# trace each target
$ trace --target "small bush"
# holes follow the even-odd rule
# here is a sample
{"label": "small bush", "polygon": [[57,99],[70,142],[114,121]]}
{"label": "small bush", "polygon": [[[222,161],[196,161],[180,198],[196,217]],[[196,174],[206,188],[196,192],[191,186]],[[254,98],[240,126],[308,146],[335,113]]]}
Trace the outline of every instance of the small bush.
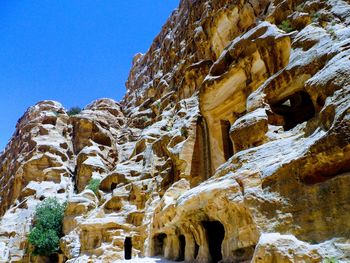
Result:
{"label": "small bush", "polygon": [[292,32],[294,30],[289,21],[288,20],[284,20],[279,26],[278,24],[278,27],[287,33]]}
{"label": "small bush", "polygon": [[91,179],[88,184],[87,186],[87,190],[88,189],[92,190],[96,195],[99,189],[100,183],[100,179]]}
{"label": "small bush", "polygon": [[73,107],[69,109],[67,113],[69,116],[73,116],[78,114],[83,110],[79,107]]}
{"label": "small bush", "polygon": [[333,257],[327,257],[321,262],[324,263],[338,263],[339,261],[337,258]]}
{"label": "small bush", "polygon": [[320,18],[320,14],[318,13],[313,13],[312,16],[312,22],[318,22],[319,18]]}
{"label": "small bush", "polygon": [[49,256],[53,254],[58,251],[59,247],[59,239],[60,239],[55,230],[51,229],[45,229],[41,227],[34,227],[31,231],[28,238],[30,244],[31,243],[34,247],[33,255],[40,255]]}
{"label": "small bush", "polygon": [[35,213],[34,220],[34,226],[31,230],[29,234],[28,239],[29,243],[34,247],[33,254],[36,255],[42,255],[49,256],[53,254],[58,251],[59,247],[59,241],[62,236],[62,223],[64,215],[66,204],[62,204],[55,198],[46,198],[41,204],[37,206]]}

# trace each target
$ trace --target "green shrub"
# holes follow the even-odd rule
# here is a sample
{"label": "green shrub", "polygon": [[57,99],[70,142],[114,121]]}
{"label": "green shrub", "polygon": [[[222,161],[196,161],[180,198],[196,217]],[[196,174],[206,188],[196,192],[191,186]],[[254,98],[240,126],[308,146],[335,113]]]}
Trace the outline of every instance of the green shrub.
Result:
{"label": "green shrub", "polygon": [[324,263],[338,263],[339,261],[337,258],[333,257],[327,257],[321,262]]}
{"label": "green shrub", "polygon": [[83,110],[79,107],[73,107],[69,109],[67,113],[69,116],[73,116],[78,114]]}
{"label": "green shrub", "polygon": [[287,33],[292,32],[294,30],[290,23],[290,22],[291,21],[285,20],[279,25],[278,26],[278,27]]}
{"label": "green shrub", "polygon": [[88,189],[92,190],[96,195],[99,189],[100,183],[100,179],[91,179],[88,184],[87,186],[87,190]]}
{"label": "green shrub", "polygon": [[317,13],[313,13],[312,16],[312,22],[318,22],[319,18],[320,18],[320,14],[316,12]]}
{"label": "green shrub", "polygon": [[59,239],[60,239],[55,230],[51,229],[45,229],[41,227],[34,227],[31,231],[28,238],[30,245],[31,243],[34,247],[33,255],[40,255],[49,256],[53,254],[58,251],[59,247]]}
{"label": "green shrub", "polygon": [[47,198],[36,208],[35,219],[35,224],[36,226],[40,226],[45,229],[55,229],[60,231],[64,214],[65,208],[65,204],[60,204],[60,202],[56,199],[58,198]]}
{"label": "green shrub", "polygon": [[36,255],[43,255],[48,256],[53,254],[58,251],[59,247],[59,241],[62,236],[62,223],[64,215],[66,204],[62,204],[55,198],[46,198],[41,204],[37,206],[35,213],[34,220],[34,226],[31,230],[29,234],[28,239],[29,243],[34,247],[33,254]]}

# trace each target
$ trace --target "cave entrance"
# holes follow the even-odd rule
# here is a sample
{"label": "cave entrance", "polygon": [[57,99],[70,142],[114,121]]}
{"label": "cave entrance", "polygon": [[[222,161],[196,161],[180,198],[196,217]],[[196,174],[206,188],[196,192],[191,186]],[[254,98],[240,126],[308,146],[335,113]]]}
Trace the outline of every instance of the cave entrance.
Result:
{"label": "cave entrance", "polygon": [[222,137],[222,141],[223,147],[224,157],[226,161],[233,155],[233,145],[229,135],[230,133],[231,124],[230,123],[228,120],[220,120],[221,129]]}
{"label": "cave entrance", "polygon": [[292,95],[281,101],[271,105],[271,109],[277,114],[283,117],[284,121],[284,130],[289,130],[295,127],[295,126],[308,120],[315,116],[315,109],[311,99],[308,93],[304,91],[300,91]]}
{"label": "cave entrance", "polygon": [[167,235],[163,233],[154,236],[153,241],[153,247],[154,245],[153,252],[153,256],[164,256],[164,246],[166,241]]}
{"label": "cave entrance", "polygon": [[132,257],[132,242],[131,237],[126,237],[124,243],[124,256],[125,260],[130,260]]}
{"label": "cave entrance", "polygon": [[180,235],[179,238],[180,248],[178,261],[184,261],[185,259],[185,252],[186,242],[185,237],[184,235]]}
{"label": "cave entrance", "polygon": [[222,258],[221,247],[225,234],[224,226],[218,221],[203,221],[202,223],[206,231],[207,235],[209,250],[212,260],[214,263],[218,262],[223,259]]}

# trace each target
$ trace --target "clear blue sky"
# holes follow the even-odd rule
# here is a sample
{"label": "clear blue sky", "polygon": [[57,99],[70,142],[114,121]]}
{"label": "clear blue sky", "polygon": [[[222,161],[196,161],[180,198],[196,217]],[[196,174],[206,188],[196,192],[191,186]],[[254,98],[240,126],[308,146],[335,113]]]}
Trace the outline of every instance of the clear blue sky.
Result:
{"label": "clear blue sky", "polygon": [[27,108],[39,101],[49,99],[60,101],[66,108],[77,106],[83,107],[97,98],[108,97],[118,100],[122,98],[125,92],[125,84],[130,68],[133,55],[139,52],[146,52],[148,48],[173,10],[178,6],[180,0],[58,0],[0,0],[0,132],[0,151],[4,148],[15,129],[15,124]]}

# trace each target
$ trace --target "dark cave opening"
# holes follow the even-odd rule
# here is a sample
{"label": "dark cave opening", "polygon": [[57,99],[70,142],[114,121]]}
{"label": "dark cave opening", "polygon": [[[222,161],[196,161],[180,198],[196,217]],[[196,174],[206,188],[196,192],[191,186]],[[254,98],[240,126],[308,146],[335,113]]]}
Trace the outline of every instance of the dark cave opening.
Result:
{"label": "dark cave opening", "polygon": [[222,260],[222,256],[221,247],[225,234],[224,226],[218,221],[203,221],[202,223],[207,233],[207,238],[209,247],[209,251],[212,259],[212,262],[216,263]]}
{"label": "dark cave opening", "polygon": [[125,260],[130,260],[132,257],[132,242],[131,237],[126,237],[124,243],[124,256]]}
{"label": "dark cave opening", "polygon": [[293,128],[297,125],[306,121],[307,121],[315,116],[315,109],[311,99],[308,93],[304,91],[300,91],[286,98],[281,101],[270,106],[273,112],[283,117],[284,121],[284,130],[289,130]]}
{"label": "dark cave opening", "polygon": [[226,161],[231,157],[233,156],[233,144],[230,138],[230,131],[231,125],[229,121],[227,120],[221,120],[220,122],[222,135],[222,139],[224,156]]}
{"label": "dark cave opening", "polygon": [[153,256],[164,256],[164,247],[165,241],[167,237],[167,235],[163,233],[161,233],[153,237],[153,244],[154,248],[153,251]]}
{"label": "dark cave opening", "polygon": [[59,262],[59,254],[55,253],[49,256],[49,262],[50,262],[54,263]]}
{"label": "dark cave opening", "polygon": [[185,237],[184,235],[180,235],[179,238],[180,248],[178,261],[184,261],[185,259],[185,252],[186,242]]}

